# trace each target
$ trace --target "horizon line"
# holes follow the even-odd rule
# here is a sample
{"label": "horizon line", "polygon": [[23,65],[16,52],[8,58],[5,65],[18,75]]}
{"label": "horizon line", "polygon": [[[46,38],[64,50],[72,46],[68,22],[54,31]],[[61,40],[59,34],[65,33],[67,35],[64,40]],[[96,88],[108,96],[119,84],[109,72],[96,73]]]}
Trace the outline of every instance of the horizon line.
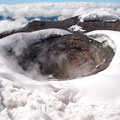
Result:
{"label": "horizon line", "polygon": [[35,3],[33,4],[38,3],[109,3],[107,4],[111,3],[115,3],[113,4],[117,3],[118,4],[119,3],[120,5],[120,2],[116,1],[110,1],[112,2],[108,1],[44,1],[36,2],[32,1],[34,2],[30,1],[32,2],[27,2],[13,3],[14,2],[10,3],[0,3],[0,5],[10,5],[23,4],[31,4]]}

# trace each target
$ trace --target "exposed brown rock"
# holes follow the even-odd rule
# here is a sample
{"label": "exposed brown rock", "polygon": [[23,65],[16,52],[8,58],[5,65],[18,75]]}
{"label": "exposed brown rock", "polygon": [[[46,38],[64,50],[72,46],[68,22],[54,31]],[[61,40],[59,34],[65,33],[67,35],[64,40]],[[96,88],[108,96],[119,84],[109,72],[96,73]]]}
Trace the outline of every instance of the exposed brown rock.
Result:
{"label": "exposed brown rock", "polygon": [[109,30],[120,31],[120,21],[110,22],[96,21],[87,21],[89,22],[78,23],[78,25],[80,25],[84,30],[85,28],[86,32],[92,31],[95,30]]}

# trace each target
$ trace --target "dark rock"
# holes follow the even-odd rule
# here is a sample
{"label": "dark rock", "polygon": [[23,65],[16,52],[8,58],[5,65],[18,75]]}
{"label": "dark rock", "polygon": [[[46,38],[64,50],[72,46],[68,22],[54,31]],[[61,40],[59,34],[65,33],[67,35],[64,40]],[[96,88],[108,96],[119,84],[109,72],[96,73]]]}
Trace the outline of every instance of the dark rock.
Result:
{"label": "dark rock", "polygon": [[80,25],[84,30],[85,28],[86,32],[92,31],[95,30],[109,30],[120,31],[120,21],[119,20],[114,22],[110,22],[96,21],[90,21],[77,24]]}
{"label": "dark rock", "polygon": [[120,31],[120,21],[118,20],[114,22],[110,22],[98,21],[100,20],[96,21],[90,21],[80,22],[80,19],[79,21],[78,16],[75,16],[77,17],[73,17],[62,21],[35,21],[29,22],[26,26],[22,28],[17,30],[7,31],[0,34],[0,38],[2,38],[15,33],[22,32],[30,32],[44,29],[53,28],[57,28],[67,30],[69,30],[67,29],[73,25],[77,25],[76,24],[80,26],[85,30],[87,30],[84,32],[87,32],[95,30],[111,30]]}

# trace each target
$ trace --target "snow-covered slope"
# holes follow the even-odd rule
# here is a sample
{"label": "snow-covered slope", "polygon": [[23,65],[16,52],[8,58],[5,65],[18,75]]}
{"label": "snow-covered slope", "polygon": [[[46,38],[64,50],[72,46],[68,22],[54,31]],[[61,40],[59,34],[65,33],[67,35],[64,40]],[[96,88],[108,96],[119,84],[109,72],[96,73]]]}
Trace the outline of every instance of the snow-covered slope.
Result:
{"label": "snow-covered slope", "polygon": [[107,11],[106,11],[94,10],[96,11],[92,11],[84,13],[83,13],[79,16],[80,22],[89,21],[99,21],[97,20],[101,21],[112,22],[116,21],[120,19],[118,16],[114,15],[111,13]]}
{"label": "snow-covered slope", "polygon": [[[37,30],[39,31],[32,32],[26,33],[28,32],[24,33],[26,32],[21,33],[17,33],[9,36],[5,38],[1,39],[0,44],[1,45],[7,46],[8,44],[11,45],[14,43],[15,45],[15,43],[19,43],[20,47],[22,43],[27,44],[25,45],[32,44],[34,42],[41,41],[42,40],[46,39],[50,37],[59,36],[67,35],[68,34],[73,34],[65,30],[54,28],[50,28],[52,29]],[[33,40],[34,38],[34,41]]]}
{"label": "snow-covered slope", "polygon": [[119,79],[120,72],[120,68],[119,70],[120,64],[119,60],[120,58],[120,39],[119,41],[120,36],[120,32],[108,31],[94,31],[87,34],[89,36],[103,42],[102,38],[105,36],[107,42],[106,45],[114,46],[116,52],[112,62],[109,67],[105,70],[95,75],[83,78],[79,78],[68,81],[45,81],[47,82],[40,81],[36,81],[24,76],[23,74],[18,73],[19,69],[17,65],[14,69],[13,69],[14,61],[10,61],[4,54],[4,50],[8,49],[12,46],[15,51],[19,51],[22,49],[16,49],[18,44],[23,47],[25,47],[29,44],[33,42],[31,37],[36,37],[33,39],[37,40],[38,37],[39,40],[43,39],[52,35],[62,35],[71,34],[68,32],[63,30],[54,29],[44,30],[31,33],[25,33],[15,34],[7,37],[0,40],[0,99],[0,119],[3,120],[12,120],[10,119],[19,120],[69,120],[107,120],[113,120],[120,119],[120,93],[119,95],[120,89],[120,77]]}

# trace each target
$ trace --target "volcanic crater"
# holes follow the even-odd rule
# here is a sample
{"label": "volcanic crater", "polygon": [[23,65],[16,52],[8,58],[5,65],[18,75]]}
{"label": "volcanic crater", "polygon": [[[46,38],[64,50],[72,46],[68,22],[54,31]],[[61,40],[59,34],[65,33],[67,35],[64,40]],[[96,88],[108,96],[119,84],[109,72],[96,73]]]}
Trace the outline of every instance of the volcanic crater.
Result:
{"label": "volcanic crater", "polygon": [[[17,62],[17,64],[24,70],[22,71],[28,72],[32,70],[30,69],[37,69],[33,66],[37,66],[38,75],[39,74],[40,74],[44,76],[53,76],[50,78],[60,79],[58,80],[72,79],[78,77],[83,77],[98,73],[99,72],[107,68],[112,60],[114,53],[113,49],[108,46],[104,46],[103,43],[100,43],[92,39],[80,32],[81,31],[77,32],[72,31],[72,34],[68,35],[60,36],[56,36],[50,37],[44,40],[39,41],[29,45],[27,48],[24,48],[23,52],[19,55],[16,56],[12,50],[8,51],[8,56],[10,56],[14,57]],[[71,18],[61,21],[34,21],[30,22],[24,27],[17,30],[10,31],[6,31],[6,32],[0,34],[0,38],[2,38],[10,35],[16,33],[26,32],[30,32],[40,30],[51,28],[57,28],[61,29],[66,30],[73,25],[77,25],[80,26],[87,32],[95,30],[103,30],[101,29],[108,30],[120,30],[120,22],[119,20],[114,22],[94,21],[90,21],[80,22],[78,18],[78,16]]]}
{"label": "volcanic crater", "polygon": [[75,32],[75,33],[68,35],[52,37],[47,38],[47,39],[36,42],[30,45],[26,48],[24,48],[22,53],[16,56],[12,50],[8,50],[8,56],[13,57],[14,57],[20,67],[26,72],[34,71],[35,67],[33,66],[37,65],[38,73],[39,74],[47,77],[52,76],[52,79],[63,80],[68,80],[79,77],[83,77],[98,73],[99,72],[107,68],[109,65],[114,55],[114,53],[112,49],[108,46],[103,46],[103,44],[98,42],[91,39],[85,35],[84,35],[79,32]]}

